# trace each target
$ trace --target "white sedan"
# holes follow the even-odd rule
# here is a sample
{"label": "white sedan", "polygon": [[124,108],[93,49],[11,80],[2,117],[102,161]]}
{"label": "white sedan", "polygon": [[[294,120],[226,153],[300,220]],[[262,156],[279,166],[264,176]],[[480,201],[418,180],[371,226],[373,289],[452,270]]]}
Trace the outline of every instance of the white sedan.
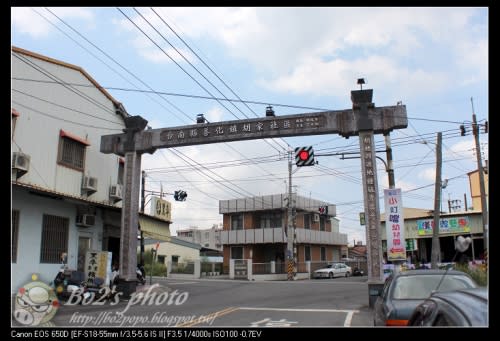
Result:
{"label": "white sedan", "polygon": [[315,271],[314,272],[313,276],[315,277],[313,278],[326,278],[343,277],[347,277],[351,276],[352,272],[352,268],[343,263],[334,263],[328,265],[324,268],[319,269]]}

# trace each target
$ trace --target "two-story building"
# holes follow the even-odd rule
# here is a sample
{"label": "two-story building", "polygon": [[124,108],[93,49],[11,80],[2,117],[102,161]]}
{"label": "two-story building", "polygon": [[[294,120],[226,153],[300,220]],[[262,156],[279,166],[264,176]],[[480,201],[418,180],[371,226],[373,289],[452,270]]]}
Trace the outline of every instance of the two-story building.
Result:
{"label": "two-story building", "polygon": [[[278,194],[219,201],[219,213],[223,215],[223,229],[221,233],[221,241],[223,245],[224,267],[228,268],[230,259],[252,259],[253,263],[284,262],[287,248],[288,202],[288,194]],[[295,214],[295,244],[297,251],[297,262],[302,263],[308,261],[339,261],[341,257],[341,248],[347,246],[347,235],[338,232],[338,221],[334,218],[336,214],[334,205],[314,199],[304,197],[292,194],[292,203]],[[324,214],[319,213],[319,207],[328,207],[328,213]]]}
{"label": "two-story building", "polygon": [[[128,115],[123,105],[114,98],[80,67],[16,47],[12,47],[12,122],[11,135],[12,169],[11,180],[12,190],[11,269],[12,277],[11,288],[13,292],[30,280],[32,274],[37,274],[40,280],[48,283],[55,277],[61,265],[61,254],[67,253],[67,267],[83,272],[87,250],[111,251],[115,262],[119,260],[120,246],[121,207],[124,159],[112,154],[100,153],[100,136],[122,132],[125,127],[124,120]],[[168,224],[142,214],[139,220],[144,232],[154,237],[161,235],[168,236]]]}

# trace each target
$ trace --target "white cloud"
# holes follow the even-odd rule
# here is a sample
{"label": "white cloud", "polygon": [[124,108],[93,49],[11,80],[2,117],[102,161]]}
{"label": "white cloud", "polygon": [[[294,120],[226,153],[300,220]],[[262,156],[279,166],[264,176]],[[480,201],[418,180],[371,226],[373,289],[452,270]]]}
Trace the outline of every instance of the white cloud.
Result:
{"label": "white cloud", "polygon": [[[194,62],[194,57],[188,50],[182,49],[177,48],[177,51],[172,48],[162,47],[165,53],[157,48],[156,46],[152,46],[148,48],[142,48],[138,53],[145,59],[154,63],[171,63],[172,59],[178,63],[185,63],[187,60],[192,63]],[[180,55],[183,54],[184,58]]]}
{"label": "white cloud", "polygon": [[434,168],[427,168],[424,170],[419,172],[418,177],[424,180],[431,182],[435,181],[435,177],[436,169]]}
{"label": "white cloud", "polygon": [[291,92],[295,94],[324,95],[343,97],[353,88],[354,80],[360,76],[364,76],[365,80],[369,79],[379,87],[398,87],[400,95],[404,97],[408,95],[431,94],[438,90],[443,88],[446,83],[446,75],[441,72],[434,72],[430,73],[419,69],[413,71],[395,64],[390,58],[378,56],[372,56],[367,58],[349,61],[339,59],[328,62],[312,58],[295,68],[292,74],[279,77],[272,80],[264,80],[260,81],[261,86],[283,92]]}
{"label": "white cloud", "polygon": [[224,114],[220,107],[215,107],[207,111],[206,115],[205,113],[205,118],[210,122],[217,122],[222,121],[223,116]]}
{"label": "white cloud", "polygon": [[[48,12],[41,8],[19,7],[11,7],[11,17],[13,30],[30,35],[34,38],[43,38],[47,37],[56,29],[38,14],[36,12],[42,14],[43,16],[57,24],[60,23],[58,19]],[[48,8],[62,19],[83,19],[87,21],[92,21],[94,17],[93,13],[89,9],[76,7],[59,7],[55,8]]]}
{"label": "white cloud", "polygon": [[[249,62],[263,75],[261,85],[274,86],[275,91],[312,94],[331,94],[339,90],[344,97],[345,89],[350,90],[355,79],[361,76],[367,76],[379,87],[389,85],[401,87],[410,97],[447,90],[450,84],[459,84],[486,79],[487,61],[487,40],[484,36],[487,29],[473,21],[476,15],[486,15],[475,8],[334,8],[183,8],[161,9],[162,15],[182,29],[185,36],[195,38],[210,38],[224,45],[233,56]],[[440,58],[439,67],[435,66],[436,58]],[[463,58],[464,52],[473,51]]]}

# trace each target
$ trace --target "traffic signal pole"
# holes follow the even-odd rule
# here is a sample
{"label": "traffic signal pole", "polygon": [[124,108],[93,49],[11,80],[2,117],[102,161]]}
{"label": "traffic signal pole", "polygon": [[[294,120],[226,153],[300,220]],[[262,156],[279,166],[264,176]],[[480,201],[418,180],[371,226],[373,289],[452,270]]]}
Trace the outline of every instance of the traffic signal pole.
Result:
{"label": "traffic signal pole", "polygon": [[293,280],[294,276],[294,269],[295,265],[294,258],[294,238],[293,215],[293,210],[292,187],[292,154],[290,151],[289,155],[288,170],[289,175],[288,184],[288,207],[287,230],[287,275],[288,273],[287,280]]}

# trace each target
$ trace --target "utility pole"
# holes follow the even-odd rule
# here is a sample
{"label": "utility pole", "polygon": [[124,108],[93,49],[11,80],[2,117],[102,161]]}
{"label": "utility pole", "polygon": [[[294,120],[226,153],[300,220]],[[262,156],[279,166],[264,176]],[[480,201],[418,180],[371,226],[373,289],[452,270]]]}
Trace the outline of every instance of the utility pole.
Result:
{"label": "utility pole", "polygon": [[433,224],[434,222],[432,240],[431,263],[431,269],[439,269],[437,264],[440,260],[440,250],[439,231],[440,215],[441,189],[442,185],[441,181],[442,159],[442,133],[438,132],[437,138],[436,151],[436,165],[435,188],[434,217]]}
{"label": "utility pole", "polygon": [[390,190],[395,188],[395,181],[393,163],[392,150],[391,145],[390,134],[388,133],[384,136],[385,140],[386,148],[387,168],[389,186]]}
{"label": "utility pole", "polygon": [[[145,208],[145,182],[146,174],[144,170],[143,170],[141,174],[141,213],[144,214]],[[139,259],[140,264],[144,266],[144,243],[143,232],[141,228],[140,230],[140,261]]]}
{"label": "utility pole", "polygon": [[473,133],[475,141],[476,149],[476,155],[478,167],[481,202],[482,217],[483,223],[483,228],[484,248],[485,254],[488,249],[488,223],[487,206],[485,193],[484,174],[484,170],[482,165],[480,145],[479,136],[479,127],[477,124],[476,116],[474,112],[473,100],[471,96],[471,100],[473,115],[472,114],[473,120]]}
{"label": "utility pole", "polygon": [[294,245],[294,240],[293,217],[293,212],[292,185],[292,154],[290,151],[289,155],[288,170],[289,175],[288,188],[288,207],[287,230],[287,275],[288,273],[287,280],[293,280],[294,260],[294,251],[293,253]]}

